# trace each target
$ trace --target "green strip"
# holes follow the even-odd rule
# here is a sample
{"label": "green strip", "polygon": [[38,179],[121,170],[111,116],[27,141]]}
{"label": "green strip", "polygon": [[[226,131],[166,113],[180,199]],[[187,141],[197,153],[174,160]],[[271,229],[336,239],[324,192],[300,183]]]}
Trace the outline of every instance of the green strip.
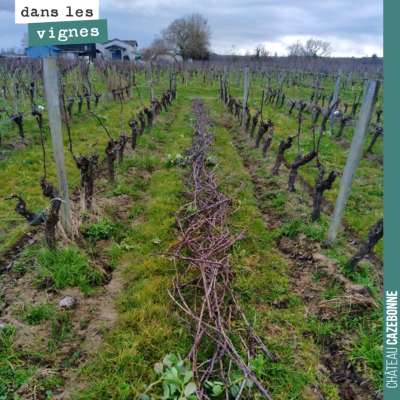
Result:
{"label": "green strip", "polygon": [[34,46],[63,45],[94,43],[103,43],[108,41],[108,33],[107,22],[106,18],[101,20],[70,21],[43,23],[32,23],[28,24],[29,45]]}
{"label": "green strip", "polygon": [[[400,224],[400,215],[398,208],[400,193],[399,194],[397,173],[400,142],[400,136],[396,133],[398,129],[398,94],[400,90],[400,82],[398,78],[398,66],[400,62],[400,55],[397,48],[397,40],[400,32],[398,20],[400,13],[400,3],[395,0],[386,0],[384,14],[384,34],[386,39],[384,45],[385,60],[384,58],[385,78],[391,83],[385,87],[384,93],[385,113],[385,130],[387,134],[384,140],[384,209],[391,217],[384,220],[384,258],[385,262],[384,275],[384,393],[384,400],[400,400],[400,385],[398,381],[398,357],[399,349],[397,329],[398,330],[397,302],[400,289],[400,273],[398,251],[399,242],[398,237],[398,228]],[[397,295],[389,296],[389,292]],[[395,300],[391,304],[388,299]]]}

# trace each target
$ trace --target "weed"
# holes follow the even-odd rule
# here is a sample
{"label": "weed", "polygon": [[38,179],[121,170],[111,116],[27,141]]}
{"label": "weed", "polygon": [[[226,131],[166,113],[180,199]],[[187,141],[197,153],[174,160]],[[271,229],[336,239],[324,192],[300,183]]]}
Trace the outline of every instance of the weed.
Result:
{"label": "weed", "polygon": [[[147,393],[151,394],[153,398],[153,391],[158,389],[157,385],[161,384],[165,395],[162,397],[164,400],[180,398],[185,398],[189,400],[197,400],[197,396],[193,395],[197,388],[197,386],[194,382],[190,382],[193,376],[193,371],[191,371],[190,365],[188,360],[182,360],[178,354],[178,358],[173,354],[169,354],[164,358],[163,363],[156,363],[154,369],[154,370],[157,375],[161,375],[160,379],[150,384],[143,393],[139,396],[139,400],[150,400],[150,397]],[[214,393],[215,397],[222,392],[222,388],[218,393]]]}
{"label": "weed", "polygon": [[125,185],[121,183],[119,183],[119,184],[111,188],[110,194],[111,195],[106,197],[113,197],[120,196],[125,194],[129,194],[132,192],[130,188]]}
{"label": "weed", "polygon": [[42,321],[50,319],[52,315],[52,310],[47,304],[43,304],[38,306],[27,305],[27,310],[23,319],[28,323],[31,325],[36,325],[42,322]]}
{"label": "weed", "polygon": [[364,320],[361,324],[360,322],[358,331],[359,337],[355,340],[354,345],[349,351],[348,359],[354,363],[361,361],[366,364],[371,371],[368,377],[374,385],[376,389],[382,389],[383,385],[383,346],[381,345],[383,332],[383,320],[381,319],[368,328]]}
{"label": "weed", "polygon": [[49,341],[48,348],[50,352],[59,347],[62,343],[71,338],[71,334],[72,327],[70,322],[71,316],[71,311],[63,311],[60,313],[51,320],[51,336],[53,340]]}
{"label": "weed", "polygon": [[319,343],[322,337],[327,335],[332,338],[335,336],[335,333],[339,333],[343,331],[343,328],[334,321],[325,321],[323,322],[318,319],[317,316],[307,317],[307,321],[309,325],[309,329],[315,336],[317,343]]}
{"label": "weed", "polygon": [[214,166],[218,164],[220,162],[218,158],[215,154],[208,154],[205,161],[205,165],[208,166]]}
{"label": "weed", "polygon": [[322,295],[323,298],[327,300],[333,299],[333,298],[341,296],[343,293],[343,288],[342,288],[339,286],[332,286],[327,289],[325,289]]}
{"label": "weed", "polygon": [[13,266],[13,272],[18,273],[16,274],[21,274],[25,272],[25,268],[22,264],[21,266],[21,262],[18,261],[14,261]]}
{"label": "weed", "polygon": [[158,160],[156,157],[148,155],[143,155],[135,157],[135,164],[139,170],[147,170],[148,172],[152,172],[155,168],[158,162]]}
{"label": "weed", "polygon": [[168,154],[164,161],[167,167],[184,166],[186,165],[186,161],[184,157],[183,157],[179,154],[175,154],[177,155],[173,156],[170,154]]}
{"label": "weed", "polygon": [[270,203],[272,207],[279,208],[285,205],[288,200],[288,198],[286,194],[280,191],[278,192],[272,192],[277,194],[276,195],[274,199]]}
{"label": "weed", "polygon": [[290,238],[294,236],[298,233],[300,232],[300,230],[299,221],[295,220],[291,220],[282,224],[278,231],[280,235],[285,236]]}
{"label": "weed", "polygon": [[140,212],[142,212],[144,209],[143,205],[139,204],[135,204],[134,206],[133,204],[131,210],[130,215],[131,217],[136,218]]}
{"label": "weed", "polygon": [[325,271],[322,271],[314,273],[311,277],[314,282],[318,282],[322,280],[320,279],[326,275],[326,272]]}
{"label": "weed", "polygon": [[301,231],[305,233],[311,240],[315,240],[320,242],[324,240],[325,238],[328,226],[326,222],[321,221],[321,222],[315,221],[317,222],[309,223],[303,223],[301,226]]}
{"label": "weed", "polygon": [[157,148],[156,144],[147,137],[145,136],[140,136],[137,140],[137,146],[141,148],[146,148],[150,150],[156,150]]}
{"label": "weed", "polygon": [[40,252],[38,256],[38,263],[40,276],[42,279],[51,278],[58,290],[67,287],[79,286],[85,294],[89,294],[93,291],[93,287],[101,283],[102,281],[102,275],[98,272],[89,267],[87,257],[73,246],[64,250],[60,250],[56,252],[46,251]]}
{"label": "weed", "polygon": [[10,325],[7,325],[0,328],[0,400],[4,400],[14,398],[15,391],[29,379],[35,372],[37,368],[26,366],[24,369],[24,366],[19,360],[21,350],[21,346],[15,341],[16,330],[14,326]]}
{"label": "weed", "polygon": [[374,268],[369,264],[359,265],[354,268],[349,267],[347,257],[344,262],[343,259],[341,263],[343,269],[343,273],[347,278],[360,285],[368,287],[371,291],[374,296],[377,292],[377,287],[375,283],[374,274]]}
{"label": "weed", "polygon": [[121,257],[122,256],[124,251],[123,248],[116,243],[114,242],[111,248],[107,253],[111,258],[110,266],[112,267],[116,265],[118,261]]}
{"label": "weed", "polygon": [[103,217],[96,223],[86,226],[82,226],[82,231],[87,237],[91,237],[103,240],[112,237],[116,237],[121,236],[121,231],[124,225],[119,221],[114,223],[109,217]]}
{"label": "weed", "polygon": [[290,305],[293,306],[301,306],[302,303],[300,298],[296,297],[292,297],[290,300]]}

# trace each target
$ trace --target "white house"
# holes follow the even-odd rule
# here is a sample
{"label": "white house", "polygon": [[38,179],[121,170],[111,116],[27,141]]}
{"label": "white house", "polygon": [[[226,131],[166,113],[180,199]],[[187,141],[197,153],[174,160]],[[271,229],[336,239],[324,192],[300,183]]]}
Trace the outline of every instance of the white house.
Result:
{"label": "white house", "polygon": [[113,59],[120,60],[124,59],[135,60],[135,58],[138,54],[137,49],[138,45],[136,40],[126,40],[114,39],[104,43],[96,43],[96,49],[103,55],[98,57],[102,57],[106,59]]}

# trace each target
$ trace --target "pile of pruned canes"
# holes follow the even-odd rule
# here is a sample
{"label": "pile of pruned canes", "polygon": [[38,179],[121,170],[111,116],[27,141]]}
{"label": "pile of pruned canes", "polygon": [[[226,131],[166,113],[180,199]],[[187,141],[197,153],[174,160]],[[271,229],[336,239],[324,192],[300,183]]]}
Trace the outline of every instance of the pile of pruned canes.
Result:
{"label": "pile of pruned canes", "polygon": [[[232,246],[243,238],[247,229],[238,228],[230,221],[230,217],[240,209],[240,202],[236,196],[243,186],[243,182],[237,182],[230,194],[224,193],[220,186],[235,181],[232,175],[218,172],[218,164],[210,166],[207,161],[212,153],[212,140],[214,136],[210,131],[212,124],[212,119],[201,101],[196,99],[193,104],[194,125],[193,144],[186,153],[188,171],[183,175],[185,190],[180,194],[187,199],[175,215],[177,230],[176,235],[179,241],[170,248],[168,252],[153,254],[170,256],[174,260],[181,260],[188,265],[181,270],[176,266],[177,275],[173,280],[173,293],[167,291],[173,301],[185,315],[176,316],[188,325],[189,332],[194,336],[194,343],[186,358],[192,361],[194,379],[198,382],[197,395],[199,399],[208,399],[214,393],[206,383],[211,379],[216,379],[224,385],[221,390],[225,390],[227,399],[230,391],[236,399],[249,396],[254,385],[268,399],[272,398],[254,374],[251,362],[256,356],[256,347],[274,361],[276,360],[250,325],[241,307],[233,286],[237,274],[246,272],[231,265]],[[245,327],[246,331],[235,329],[238,325]],[[242,378],[238,384],[235,378],[239,374]],[[244,352],[246,357],[241,357]],[[207,360],[203,361],[206,354]]]}

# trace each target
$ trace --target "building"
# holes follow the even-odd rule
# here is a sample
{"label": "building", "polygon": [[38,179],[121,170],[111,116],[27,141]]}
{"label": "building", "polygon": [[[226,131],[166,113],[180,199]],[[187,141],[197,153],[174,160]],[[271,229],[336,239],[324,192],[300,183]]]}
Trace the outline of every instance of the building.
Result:
{"label": "building", "polygon": [[178,55],[173,56],[169,54],[160,54],[162,55],[157,55],[157,60],[160,61],[173,62],[182,62],[183,60],[182,56]]}
{"label": "building", "polygon": [[51,56],[57,58],[67,58],[71,59],[82,58],[95,58],[97,52],[95,44],[77,44],[73,45],[66,45],[32,46],[28,47],[26,51],[28,58],[41,58],[47,56]]}
{"label": "building", "polygon": [[96,43],[96,50],[102,54],[103,59],[128,60],[135,60],[135,58],[138,54],[138,45],[136,40],[126,40],[114,39],[104,43]]}

